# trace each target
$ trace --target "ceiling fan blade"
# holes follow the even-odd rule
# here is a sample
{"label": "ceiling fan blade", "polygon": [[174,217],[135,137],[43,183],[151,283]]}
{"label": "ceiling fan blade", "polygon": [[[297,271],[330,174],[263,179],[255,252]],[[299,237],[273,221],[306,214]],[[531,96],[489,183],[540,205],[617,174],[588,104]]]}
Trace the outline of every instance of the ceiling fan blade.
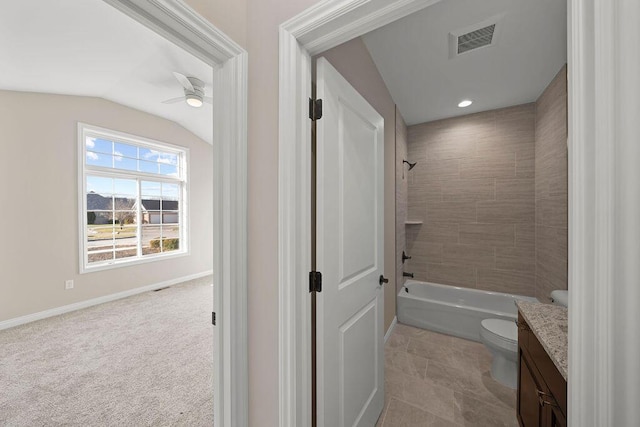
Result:
{"label": "ceiling fan blade", "polygon": [[168,99],[164,101],[161,102],[164,104],[171,104],[175,103],[182,102],[185,100],[184,96],[180,96],[182,97],[179,97]]}
{"label": "ceiling fan blade", "polygon": [[208,96],[204,96],[206,97],[203,97],[203,101],[206,103],[211,104],[213,104],[213,98]]}
{"label": "ceiling fan blade", "polygon": [[192,84],[186,76],[182,74],[175,72],[173,72],[173,73],[175,77],[186,90],[193,92],[194,88]]}

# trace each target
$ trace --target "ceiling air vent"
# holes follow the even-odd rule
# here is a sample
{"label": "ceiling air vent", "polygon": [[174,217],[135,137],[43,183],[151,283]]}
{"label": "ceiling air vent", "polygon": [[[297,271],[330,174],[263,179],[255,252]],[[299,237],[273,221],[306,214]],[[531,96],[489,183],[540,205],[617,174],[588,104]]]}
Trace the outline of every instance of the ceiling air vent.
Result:
{"label": "ceiling air vent", "polygon": [[498,33],[501,26],[499,22],[503,16],[499,15],[491,18],[471,26],[456,31],[452,31],[449,35],[450,49],[450,58],[484,47],[495,45],[497,40]]}
{"label": "ceiling air vent", "polygon": [[475,49],[489,45],[492,43],[494,33],[496,25],[492,23],[492,25],[467,33],[457,37],[457,54],[461,54],[469,51]]}

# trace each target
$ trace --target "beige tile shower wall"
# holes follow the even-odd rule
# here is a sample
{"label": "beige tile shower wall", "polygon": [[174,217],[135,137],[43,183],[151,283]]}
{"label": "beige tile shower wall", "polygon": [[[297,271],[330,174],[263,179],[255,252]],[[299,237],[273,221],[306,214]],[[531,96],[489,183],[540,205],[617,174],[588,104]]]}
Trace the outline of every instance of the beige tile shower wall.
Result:
{"label": "beige tile shower wall", "polygon": [[416,279],[443,284],[525,295],[535,295],[535,186],[534,182],[535,162],[535,105],[533,103],[412,126],[408,128],[408,159],[419,164],[408,175],[408,220],[424,221],[421,225],[406,226],[407,251],[413,258],[405,263],[405,271],[414,272]]}
{"label": "beige tile shower wall", "polygon": [[399,111],[396,109],[395,137],[396,139],[396,174],[395,178],[396,186],[396,281],[396,295],[404,284],[402,256],[402,253],[406,248],[405,222],[407,218],[408,184],[408,173],[404,167],[403,160],[407,158],[407,127]]}
{"label": "beige tile shower wall", "polygon": [[568,169],[567,132],[567,70],[565,65],[536,102],[536,130],[535,165],[536,179],[535,190],[536,212],[536,298],[546,302],[551,291],[555,289],[567,289],[568,277]]}

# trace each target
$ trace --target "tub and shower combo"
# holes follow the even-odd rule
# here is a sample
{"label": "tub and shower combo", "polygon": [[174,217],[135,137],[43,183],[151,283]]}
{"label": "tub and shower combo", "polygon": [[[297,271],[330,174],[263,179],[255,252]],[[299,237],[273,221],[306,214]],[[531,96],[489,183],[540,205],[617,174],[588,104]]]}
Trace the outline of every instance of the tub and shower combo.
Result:
{"label": "tub and shower combo", "polygon": [[481,321],[485,319],[499,319],[517,321],[517,308],[515,304],[515,300],[538,301],[535,298],[496,292],[483,291],[472,289],[462,288],[412,280],[408,280],[398,295],[398,321],[405,324],[463,338],[480,342]]}
{"label": "tub and shower combo", "polygon": [[399,322],[413,326],[467,339],[482,342],[492,354],[491,374],[494,379],[512,388],[517,387],[517,309],[516,300],[537,301],[535,298],[496,292],[483,291],[409,280],[404,285],[398,295],[397,308]]}

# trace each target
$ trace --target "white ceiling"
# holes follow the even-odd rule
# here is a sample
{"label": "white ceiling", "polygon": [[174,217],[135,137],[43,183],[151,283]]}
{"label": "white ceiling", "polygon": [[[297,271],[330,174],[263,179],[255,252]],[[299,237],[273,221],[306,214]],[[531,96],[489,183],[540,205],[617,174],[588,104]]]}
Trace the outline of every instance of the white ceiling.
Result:
{"label": "white ceiling", "polygon": [[[443,0],[427,8],[363,36],[364,41],[402,115],[409,125],[535,101],[565,63],[567,58],[566,25],[566,0]],[[498,15],[502,15],[497,28],[497,44],[466,53],[452,59],[449,56],[449,33],[464,29]],[[458,109],[457,104],[464,99],[474,100],[472,106]]]}
{"label": "white ceiling", "polygon": [[0,21],[0,89],[10,90],[99,97],[174,121],[208,142],[212,143],[212,107],[208,104],[197,110],[184,103],[162,104],[163,100],[184,95],[183,89],[173,75],[173,71],[198,78],[206,83],[205,92],[210,97],[213,70],[210,66],[123,14],[101,0],[21,0],[3,3]]}

